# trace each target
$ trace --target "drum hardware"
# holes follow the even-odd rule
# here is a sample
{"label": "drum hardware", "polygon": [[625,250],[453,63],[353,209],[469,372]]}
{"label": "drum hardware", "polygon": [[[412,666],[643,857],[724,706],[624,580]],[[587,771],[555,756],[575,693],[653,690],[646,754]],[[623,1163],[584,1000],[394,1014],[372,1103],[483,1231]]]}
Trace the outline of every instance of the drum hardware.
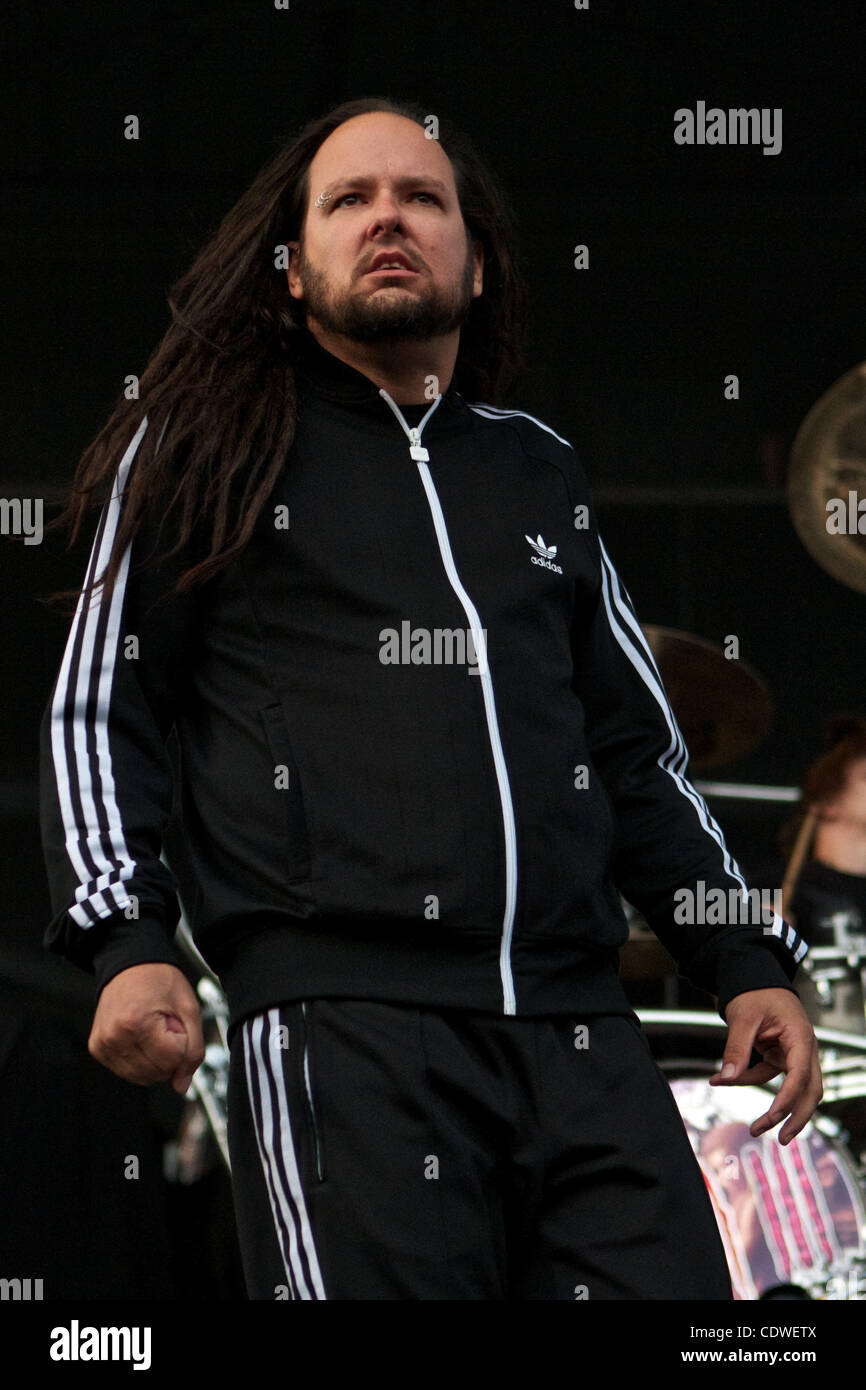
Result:
{"label": "drum hardware", "polygon": [[[821,1048],[820,1059],[824,1093],[822,1103],[826,1105],[844,1101],[866,1098],[866,1050],[858,1056],[839,1057],[832,1049]],[[816,1036],[822,1030],[815,1029]]]}
{"label": "drum hardware", "polygon": [[194,941],[187,915],[182,903],[179,903],[180,915],[176,931],[176,941],[197,971],[200,976],[207,979],[221,991],[221,987],[219,979],[199,951]]}
{"label": "drum hardware", "polygon": [[809,973],[817,980],[821,978],[827,980],[846,978],[853,968],[862,971],[866,953],[866,938],[859,936],[849,938],[845,944],[827,945],[812,945],[801,968]]}
{"label": "drum hardware", "polygon": [[729,1088],[722,1094],[704,1081],[675,1079],[669,1082],[704,1177],[726,1253],[736,1298],[754,1300],[780,1285],[801,1290],[811,1299],[866,1298],[866,1215],[860,1175],[838,1136],[838,1128],[817,1113],[787,1146],[780,1145],[772,1133],[752,1138],[749,1125],[766,1107],[770,1092],[764,1087]]}
{"label": "drum hardware", "polygon": [[707,1065],[706,1060],[699,1058],[676,1057],[672,1058],[657,1059],[657,1064],[663,1072],[673,1075],[679,1075],[693,1072],[696,1076],[706,1077]]}
{"label": "drum hardware", "polygon": [[[189,1110],[182,1120],[179,1137],[174,1146],[177,1151],[170,1160],[176,1167],[185,1153],[184,1172],[201,1174],[207,1169],[206,1152],[212,1137],[229,1174],[231,1170],[227,1136],[227,1103],[229,1056],[228,1035],[228,1006],[218,978],[201,955],[195,945],[182,903],[175,940],[200,975],[196,989],[200,1001],[205,1052],[204,1060],[195,1073],[187,1097],[187,1106],[199,1109],[209,1128],[204,1128]],[[187,1175],[186,1181],[195,1180]]]}
{"label": "drum hardware", "polygon": [[781,804],[796,803],[800,798],[801,792],[800,788],[747,783],[731,783],[697,779],[693,781],[694,788],[703,795],[738,800],[758,802],[772,802]]}
{"label": "drum hardware", "polygon": [[[821,1049],[820,1056],[824,1094],[821,1103],[827,1105],[842,1101],[854,1100],[866,1097],[866,1049],[861,1038],[860,1045],[862,1050],[847,1056],[839,1056],[831,1049]],[[700,1075],[706,1074],[706,1060],[676,1056],[669,1058],[657,1059],[660,1069],[667,1074],[680,1075],[690,1072]],[[783,1081],[783,1077],[775,1077],[763,1083],[768,1090],[778,1091]],[[670,1025],[665,1034],[674,1031],[674,1026]],[[672,1010],[667,1012],[673,1015],[676,1011]],[[816,1029],[816,1034],[825,1031]]]}
{"label": "drum hardware", "polygon": [[[684,1035],[702,1035],[727,1032],[728,1024],[717,1014],[709,1010],[661,1010],[637,1008],[636,1012],[648,1034],[654,1034],[675,1031]],[[820,1045],[822,1041],[829,1047],[836,1047],[843,1051],[862,1054],[866,1059],[866,1039],[863,1035],[819,1027],[813,1029]]]}
{"label": "drum hardware", "polygon": [[812,946],[797,978],[796,986],[813,1025],[824,1023],[847,1033],[861,1033],[866,1050],[866,954],[862,938],[858,937],[834,946]]}
{"label": "drum hardware", "polygon": [[782,1146],[771,1132],[753,1139],[749,1124],[766,1108],[769,1092],[763,1087],[730,1088],[722,1094],[701,1081],[674,1079],[669,1083],[705,1181],[728,1262],[735,1299],[755,1300],[781,1285],[816,1299],[866,1299],[866,1214],[860,1176],[841,1142],[814,1116],[788,1145]]}
{"label": "drum hardware", "polygon": [[[820,1051],[824,1090],[823,1105],[844,1099],[855,1099],[866,1095],[866,1035],[812,1025]],[[727,1033],[728,1025],[720,1016],[709,1011],[653,1009],[636,1008],[636,1012],[648,1036],[676,1034],[683,1036],[704,1037],[717,1034],[721,1040]],[[768,1088],[778,1088],[783,1083],[778,1077],[766,1083]]]}
{"label": "drum hardware", "polygon": [[202,1019],[204,1028],[210,1021],[215,1024],[220,1039],[206,1044],[205,1058],[193,1077],[192,1086],[206,1116],[227,1170],[231,1171],[227,1137],[226,1105],[227,1101],[229,1052],[227,1040],[228,1007],[220,990],[208,979],[201,979],[196,989],[203,1004]]}
{"label": "drum hardware", "polygon": [[866,1097],[866,1070],[860,1070],[839,1081],[833,1080],[824,1086],[823,1104],[831,1104],[844,1101],[859,1100]]}
{"label": "drum hardware", "polygon": [[212,1146],[210,1139],[212,1132],[209,1119],[201,1105],[188,1103],[184,1108],[175,1139],[163,1147],[163,1174],[168,1181],[186,1186],[197,1182],[207,1175],[212,1165]]}
{"label": "drum hardware", "polygon": [[190,1185],[203,1177],[213,1166],[212,1145],[215,1140],[219,1154],[230,1174],[231,1168],[228,1149],[226,1112],[229,1054],[226,1039],[227,1007],[217,987],[207,978],[198,982],[197,991],[202,1004],[202,1025],[206,1038],[209,1032],[213,1039],[205,1044],[205,1057],[193,1077],[175,1141],[165,1146],[164,1166],[165,1176],[170,1180]]}
{"label": "drum hardware", "polygon": [[[735,1298],[749,1300],[772,1296],[800,1296],[815,1300],[866,1300],[866,1204],[863,1187],[864,1169],[848,1149],[850,1137],[843,1125],[823,1108],[833,1100],[866,1095],[866,1035],[816,1027],[826,1081],[822,1105],[790,1144],[782,1146],[773,1130],[753,1140],[749,1126],[765,1111],[783,1083],[783,1075],[760,1086],[710,1087],[708,1077],[718,1070],[718,1062],[679,1058],[670,1051],[674,1035],[723,1041],[729,1025],[716,1013],[696,1010],[636,1010],[646,1034],[667,1039],[668,1055],[657,1061],[672,1091],[704,1177],[728,1261]],[[772,1293],[784,1286],[788,1293]]]}

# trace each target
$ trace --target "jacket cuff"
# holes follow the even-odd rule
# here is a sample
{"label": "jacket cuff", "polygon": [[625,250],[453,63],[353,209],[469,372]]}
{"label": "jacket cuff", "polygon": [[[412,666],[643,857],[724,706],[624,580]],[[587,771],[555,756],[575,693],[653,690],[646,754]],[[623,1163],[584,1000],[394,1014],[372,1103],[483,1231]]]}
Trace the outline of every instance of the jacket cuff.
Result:
{"label": "jacket cuff", "polygon": [[770,988],[784,988],[800,997],[792,984],[788,973],[771,948],[756,944],[746,949],[732,948],[720,955],[717,966],[718,1013],[724,1020],[726,1006],[736,995],[752,990]]}
{"label": "jacket cuff", "polygon": [[165,963],[174,965],[186,973],[188,968],[169,936],[162,921],[156,917],[143,917],[137,920],[123,920],[113,925],[103,941],[92,954],[93,970],[98,994],[113,977],[131,966],[149,963]]}

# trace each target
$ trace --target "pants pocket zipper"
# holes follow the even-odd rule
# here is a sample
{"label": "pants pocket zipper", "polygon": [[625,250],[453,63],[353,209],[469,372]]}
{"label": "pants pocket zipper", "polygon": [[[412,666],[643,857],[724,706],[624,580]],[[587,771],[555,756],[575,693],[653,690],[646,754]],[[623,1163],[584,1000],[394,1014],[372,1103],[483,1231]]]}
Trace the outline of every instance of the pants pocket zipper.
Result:
{"label": "pants pocket zipper", "polygon": [[319,1131],[313,1099],[310,1076],[309,1057],[310,1025],[307,1015],[307,1008],[306,1001],[302,1001],[302,1012],[304,1019],[304,1049],[303,1066],[306,1095],[313,1129],[317,1173],[319,1182],[323,1181],[321,1150]]}

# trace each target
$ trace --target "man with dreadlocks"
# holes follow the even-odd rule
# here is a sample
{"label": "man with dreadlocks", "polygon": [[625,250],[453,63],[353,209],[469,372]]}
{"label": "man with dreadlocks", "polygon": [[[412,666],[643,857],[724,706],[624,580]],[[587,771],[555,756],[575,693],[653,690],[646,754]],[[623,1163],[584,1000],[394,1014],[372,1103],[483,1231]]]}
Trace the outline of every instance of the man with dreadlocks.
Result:
{"label": "man with dreadlocks", "polygon": [[202,1058],[201,1016],[171,939],[179,916],[176,881],[159,853],[174,786],[164,740],[177,731],[184,830],[197,880],[193,936],[222,983],[230,1009],[229,1143],[240,1244],[251,1298],[638,1299],[731,1298],[725,1260],[702,1178],[672,1097],[619,983],[617,949],[628,936],[619,891],[643,912],[689,978],[712,993],[730,1029],[718,1086],[787,1077],[753,1134],[782,1122],[783,1144],[804,1127],[822,1092],[813,1033],[790,982],[806,948],[788,923],[680,921],[681,891],[747,889],[719,828],[686,776],[686,750],[628,596],[598,535],[583,469],[570,443],[544,421],[496,402],[521,363],[517,333],[524,291],[514,263],[508,206],[466,139],[409,105],[376,99],[347,103],[307,127],[255,180],[169,299],[174,321],[140,382],[140,402],[123,402],[80,462],[74,517],[108,478],[118,485],[101,513],[86,583],[43,725],[43,839],[55,910],[46,944],[94,972],[99,992],[89,1051],[130,1082],[186,1088]]}

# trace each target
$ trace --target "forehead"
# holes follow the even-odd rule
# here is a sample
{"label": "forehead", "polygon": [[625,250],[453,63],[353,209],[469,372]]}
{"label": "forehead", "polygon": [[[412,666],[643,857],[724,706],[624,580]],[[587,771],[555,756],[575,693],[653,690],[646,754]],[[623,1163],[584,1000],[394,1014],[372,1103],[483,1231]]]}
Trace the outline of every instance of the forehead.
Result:
{"label": "forehead", "polygon": [[437,140],[427,138],[423,128],[413,121],[391,113],[375,112],[352,118],[333,131],[318,149],[310,165],[308,182],[314,199],[322,189],[330,188],[337,180],[352,177],[390,180],[428,175],[439,180],[452,192],[456,193],[452,166]]}

